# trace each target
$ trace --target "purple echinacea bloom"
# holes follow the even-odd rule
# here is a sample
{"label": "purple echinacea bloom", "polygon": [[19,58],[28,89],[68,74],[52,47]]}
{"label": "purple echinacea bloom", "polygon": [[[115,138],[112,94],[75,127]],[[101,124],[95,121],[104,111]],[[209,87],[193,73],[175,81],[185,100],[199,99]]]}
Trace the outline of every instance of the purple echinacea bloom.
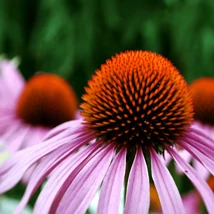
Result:
{"label": "purple echinacea bloom", "polygon": [[[75,113],[78,108],[78,105],[75,93],[68,83],[60,77],[54,74],[43,73],[39,73],[35,75],[26,82],[17,68],[13,61],[1,60],[0,64],[0,138],[4,143],[4,150],[8,150],[10,152],[14,152],[20,149],[31,146],[42,140],[42,139],[46,133],[56,126],[67,121],[69,121],[75,118]],[[3,150],[3,146],[0,150]]]}
{"label": "purple echinacea bloom", "polygon": [[119,54],[106,61],[88,83],[88,87],[85,88],[86,93],[83,97],[81,119],[65,123],[53,129],[46,137],[43,142],[25,150],[17,152],[14,156],[3,163],[0,168],[0,194],[15,186],[29,167],[34,166],[34,170],[30,179],[25,193],[15,212],[17,214],[21,213],[29,198],[48,176],[48,179],[37,200],[34,207],[34,213],[80,214],[85,213],[97,190],[101,187],[101,191],[97,210],[97,214],[111,214],[118,213],[121,191],[125,182],[126,195],[124,209],[124,214],[145,214],[149,213],[150,195],[150,179],[152,179],[159,196],[163,214],[181,214],[185,212],[181,197],[174,181],[163,160],[164,151],[168,152],[190,180],[199,192],[209,213],[213,213],[214,207],[214,196],[212,191],[200,174],[179,155],[175,145],[179,145],[190,153],[199,161],[213,174],[214,170],[214,144],[211,139],[192,126],[193,112],[192,99],[186,83],[176,68],[165,58],[155,53],[144,51],[128,51]]}
{"label": "purple echinacea bloom", "polygon": [[[192,95],[194,111],[195,112],[194,116],[195,120],[194,122],[194,126],[202,132],[204,133],[211,138],[214,139],[214,78],[205,77],[201,77],[193,81],[189,86],[190,91]],[[206,180],[209,176],[209,172],[204,168],[200,162],[194,160],[193,162],[194,168],[200,172],[200,175],[201,173]],[[189,159],[192,160],[192,158]]]}
{"label": "purple echinacea bloom", "polygon": [[[195,128],[199,130],[211,138],[214,139],[214,78],[202,77],[200,78],[195,80],[188,86],[191,94],[192,96],[194,111],[194,121],[193,123]],[[200,174],[201,175],[206,179],[210,176],[209,170],[208,170],[196,159],[188,152],[188,151],[180,149],[179,154],[188,162],[192,162],[193,166]],[[183,174],[182,170],[180,170],[177,166],[177,171],[182,174]],[[169,157],[168,162],[171,159],[168,154],[165,156]]]}

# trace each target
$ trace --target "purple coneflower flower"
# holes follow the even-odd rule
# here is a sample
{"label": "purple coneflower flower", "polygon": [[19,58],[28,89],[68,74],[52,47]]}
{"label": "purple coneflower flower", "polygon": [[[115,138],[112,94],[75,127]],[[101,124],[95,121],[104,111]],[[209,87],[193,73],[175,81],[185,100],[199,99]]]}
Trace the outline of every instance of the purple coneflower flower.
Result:
{"label": "purple coneflower flower", "polygon": [[[189,89],[191,93],[193,102],[194,112],[194,119],[195,119],[193,123],[196,129],[200,130],[202,132],[211,138],[214,139],[214,78],[203,77],[195,80],[189,85]],[[208,178],[210,174],[208,170],[198,161],[192,157],[192,156],[189,152],[185,150],[180,150],[180,154],[187,162],[191,162],[192,160],[194,168],[206,179]],[[177,168],[178,172],[183,173],[179,168],[178,166]]]}
{"label": "purple coneflower flower", "polygon": [[125,214],[143,213],[147,214],[149,210],[150,196],[150,179],[152,179],[159,196],[163,213],[169,214],[181,214],[185,212],[181,197],[174,181],[163,160],[164,150],[168,152],[192,182],[202,197],[209,213],[214,211],[214,195],[204,179],[196,172],[194,168],[184,161],[177,152],[175,146],[177,144],[184,148],[213,173],[214,169],[214,145],[211,139],[191,126],[193,114],[192,100],[186,83],[176,68],[165,58],[155,53],[144,51],[128,51],[115,56],[105,62],[88,83],[88,87],[85,88],[86,94],[82,97],[84,101],[82,105],[82,119],[72,121],[61,125],[50,132],[42,143],[18,152],[11,158],[2,164],[0,168],[0,194],[12,188],[18,182],[29,167],[36,166],[29,182],[25,193],[15,213],[20,213],[33,193],[48,175],[48,180],[41,192],[34,207],[34,213],[55,213],[64,214],[85,213],[97,190],[101,187],[97,213],[102,214],[111,214],[118,213],[122,187],[125,182],[126,195],[124,209]]}
{"label": "purple coneflower flower", "polygon": [[1,99],[0,108],[0,139],[5,141],[5,148],[12,152],[19,150],[19,149],[27,147],[39,142],[46,133],[56,126],[67,121],[74,119],[76,110],[78,109],[78,105],[75,93],[68,83],[59,76],[52,74],[42,73],[34,75],[30,80],[26,82],[12,61],[2,60],[4,61],[0,61],[0,101]]}

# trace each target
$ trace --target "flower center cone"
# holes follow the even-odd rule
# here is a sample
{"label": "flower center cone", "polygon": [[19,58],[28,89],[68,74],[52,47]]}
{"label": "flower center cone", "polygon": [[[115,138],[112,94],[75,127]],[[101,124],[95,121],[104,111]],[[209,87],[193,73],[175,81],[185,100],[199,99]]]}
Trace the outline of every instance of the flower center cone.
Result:
{"label": "flower center cone", "polygon": [[83,110],[82,115],[88,128],[95,131],[98,137],[104,138],[108,141],[114,141],[121,145],[125,144],[131,147],[137,145],[147,148],[151,146],[161,153],[163,144],[172,145],[186,130],[187,127],[191,125],[193,114],[193,109],[191,97],[187,85],[185,81],[178,71],[169,60],[155,53],[144,51],[129,51],[119,54],[106,61],[88,83],[88,87],[85,88],[86,93],[82,98],[85,102],[80,106]]}

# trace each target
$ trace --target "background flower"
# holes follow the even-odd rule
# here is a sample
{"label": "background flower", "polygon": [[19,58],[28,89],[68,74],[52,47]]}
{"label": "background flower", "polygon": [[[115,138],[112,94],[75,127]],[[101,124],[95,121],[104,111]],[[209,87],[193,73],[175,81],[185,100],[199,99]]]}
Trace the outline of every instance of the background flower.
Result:
{"label": "background flower", "polygon": [[53,74],[41,73],[35,75],[25,83],[24,79],[13,61],[2,60],[0,63],[0,102],[1,100],[0,109],[0,139],[4,141],[5,146],[4,150],[8,150],[10,153],[18,150],[38,143],[49,130],[62,123],[73,119],[77,116],[78,102],[75,93],[69,84],[64,80],[58,76]]}
{"label": "background flower", "polygon": [[[214,78],[203,77],[196,80],[192,82],[189,86],[190,91],[192,95],[194,110],[194,127],[204,133],[211,138],[214,139]],[[209,172],[198,160],[193,158],[191,154],[187,151],[182,149],[183,148],[179,148],[180,150],[180,155],[188,162],[192,162],[193,165],[196,170],[206,179],[210,176]],[[181,171],[177,165],[177,171],[182,174],[182,169]],[[170,158],[167,154],[167,165],[170,159]]]}
{"label": "background flower", "polygon": [[203,132],[210,136],[210,137],[214,139],[214,78],[202,77],[198,79],[197,79],[190,84],[189,87],[192,95],[195,115],[194,116],[194,117],[196,121],[195,123],[198,128],[203,130]]}

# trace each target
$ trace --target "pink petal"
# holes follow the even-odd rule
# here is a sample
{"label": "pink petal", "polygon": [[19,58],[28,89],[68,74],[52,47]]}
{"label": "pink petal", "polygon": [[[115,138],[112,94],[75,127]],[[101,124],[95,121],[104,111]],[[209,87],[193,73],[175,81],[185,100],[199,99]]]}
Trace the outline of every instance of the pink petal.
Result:
{"label": "pink petal", "polygon": [[115,149],[111,147],[107,147],[101,151],[84,166],[79,173],[75,178],[64,195],[57,209],[56,213],[60,214],[62,213],[67,214],[74,213],[78,214],[79,213],[85,213],[96,192],[101,184],[105,175],[107,171],[113,156],[114,150]]}
{"label": "pink petal", "polygon": [[128,181],[127,193],[125,207],[124,213],[127,214],[131,213],[134,214],[142,213],[143,214],[147,214],[149,210],[150,190],[148,172],[147,170],[147,166],[143,155],[141,149],[137,149],[135,157],[130,173]]}
{"label": "pink petal", "polygon": [[100,198],[98,206],[98,210],[97,213],[102,214],[117,214],[119,210],[120,198],[124,179],[126,163],[126,151],[125,149],[121,149],[120,151],[114,159],[112,163],[104,180],[101,191]]}
{"label": "pink petal", "polygon": [[[85,135],[86,131],[84,128],[84,125],[82,124],[83,120],[81,119],[77,120],[73,120],[68,122],[66,122],[54,128],[48,132],[46,136],[44,136],[43,140],[46,140],[55,137],[55,139],[60,139],[62,134],[63,134],[64,137],[66,133],[68,137],[69,135],[74,133],[79,134],[83,132],[83,130]],[[77,125],[79,128],[79,130],[75,129],[75,130],[70,128],[72,127],[76,127]]]}
{"label": "pink petal", "polygon": [[[195,145],[195,147],[188,143],[190,142],[186,140],[186,142],[181,141],[181,142],[178,143],[185,149],[197,160],[202,164],[213,174],[214,174],[214,162],[213,158],[210,158],[209,155],[206,154],[210,152],[205,152],[204,153],[203,148],[201,148]],[[198,149],[199,148],[199,151]]]}
{"label": "pink petal", "polygon": [[207,180],[210,174],[209,172],[199,161],[195,160],[193,162],[193,166],[197,172],[199,172],[203,179],[206,180]]}
{"label": "pink petal", "polygon": [[206,152],[206,155],[209,155],[210,158],[213,158],[214,156],[214,140],[209,137],[202,132],[196,129],[192,128],[190,128],[191,132],[188,132],[188,133],[184,141],[188,142],[188,143],[202,152]]}
{"label": "pink petal", "polygon": [[16,122],[11,125],[7,127],[7,129],[3,135],[1,135],[1,139],[7,140],[9,137],[13,136],[14,133],[19,130],[20,126],[20,123],[16,121]]}
{"label": "pink petal", "polygon": [[[35,191],[42,183],[44,180],[52,170],[56,167],[58,167],[59,164],[73,152],[73,150],[70,150],[70,145],[68,144],[69,145],[65,145],[59,149],[56,150],[52,152],[48,155],[43,158],[38,165],[32,174],[28,184],[24,195],[17,208],[15,213],[22,213],[23,208],[25,207],[28,201],[31,196]],[[58,183],[57,181],[57,183],[56,186]]]}
{"label": "pink petal", "polygon": [[153,149],[152,149],[150,153],[151,157],[152,177],[158,193],[162,207],[163,213],[169,214],[180,214],[185,213],[181,198],[175,183],[169,172],[164,164],[160,159],[160,158]]}
{"label": "pink petal", "polygon": [[[11,113],[6,113],[0,109],[0,134],[1,138],[2,138],[2,137],[7,131],[11,125],[12,124],[17,123],[17,121],[18,120],[14,119],[14,115]],[[2,112],[3,115],[1,115]]]}
{"label": "pink petal", "polygon": [[[178,152],[183,159],[187,162],[190,162],[192,158],[191,154],[187,151],[185,150],[182,150],[178,151]],[[183,171],[180,169],[181,168],[176,165],[175,168],[176,166],[176,170],[179,174],[183,174]]]}
{"label": "pink petal", "polygon": [[89,135],[77,138],[77,137],[78,136],[74,135],[67,138],[56,141],[48,140],[45,142],[40,143],[27,149],[18,152],[11,158],[5,161],[0,167],[0,193],[2,193],[6,191],[16,185],[16,184],[22,177],[28,168],[40,159],[51,152],[55,150],[68,143],[70,143],[71,148],[76,149],[80,148],[83,145],[91,140],[91,136]]}
{"label": "pink petal", "polygon": [[6,60],[0,62],[0,73],[1,77],[0,78],[1,86],[5,91],[3,92],[6,92],[7,96],[10,95],[7,98],[8,101],[11,100],[17,99],[25,84],[25,81],[21,74],[17,69],[17,68],[13,62],[7,61]]}
{"label": "pink petal", "polygon": [[22,128],[24,129],[28,128],[29,130],[28,135],[26,137],[25,141],[23,143],[22,147],[25,148],[32,146],[36,144],[40,143],[45,135],[46,134],[47,134],[50,129],[41,127],[25,125],[23,126],[22,124]]}
{"label": "pink petal", "polygon": [[11,134],[12,135],[5,140],[8,141],[6,147],[7,145],[8,150],[12,152],[18,151],[23,145],[25,139],[29,132],[29,128],[27,126],[26,128],[20,127],[19,130],[15,131],[15,133]]}
{"label": "pink petal", "polygon": [[[59,164],[51,174],[47,182],[39,196],[36,203],[34,213],[40,212],[41,209],[45,213],[50,213],[50,208],[54,203],[57,207],[64,193],[74,178],[72,177],[74,177],[72,173],[77,167],[77,166],[83,162],[85,163],[89,160],[96,154],[95,152],[97,149],[99,153],[99,143],[95,144],[92,144],[88,146],[85,147],[73,155],[68,156],[63,162]],[[62,192],[62,196],[59,196],[61,191]],[[55,213],[55,211],[51,212],[51,213]],[[91,156],[89,155],[92,154]]]}
{"label": "pink petal", "polygon": [[75,120],[79,119],[83,118],[82,117],[80,113],[82,112],[79,110],[78,109],[75,113],[74,119],[77,119]]}
{"label": "pink petal", "polygon": [[193,123],[194,125],[192,126],[193,128],[198,130],[202,132],[208,136],[213,139],[214,135],[214,129],[213,125],[209,124],[205,124],[200,122],[201,121],[194,121]]}
{"label": "pink petal", "polygon": [[14,114],[15,113],[11,111],[7,111],[0,109],[0,123],[2,126],[2,123],[7,123],[5,122],[11,123],[11,120],[15,121],[16,120]]}
{"label": "pink petal", "polygon": [[194,168],[193,168],[182,159],[173,149],[169,148],[168,147],[168,152],[169,152],[186,175],[192,182],[196,189],[198,190],[202,197],[209,213],[213,213],[214,209],[214,195],[213,193],[206,182],[202,178],[195,170]]}
{"label": "pink petal", "polygon": [[35,164],[30,166],[24,174],[22,178],[22,183],[25,183],[23,184],[27,185],[30,179],[30,178],[34,171],[36,167],[37,163],[35,163]]}
{"label": "pink petal", "polygon": [[[21,159],[24,157],[29,158],[30,156],[30,160],[33,164],[34,160],[33,157],[35,156],[36,160],[38,158],[36,153],[39,153],[42,157],[50,152],[67,143],[71,143],[73,139],[75,142],[91,140],[93,135],[89,133],[84,133],[86,134],[81,137],[80,136],[81,132],[84,132],[84,129],[81,129],[81,124],[74,123],[72,127],[68,130],[70,132],[70,136],[66,131],[59,134],[59,135],[45,141],[25,150],[20,151],[18,152],[11,158],[6,161],[5,164],[1,165],[0,170],[0,175],[7,170],[12,166],[17,163],[17,159],[23,163],[25,162]],[[33,153],[32,154],[32,155],[29,154]],[[27,162],[29,162],[28,159]]]}
{"label": "pink petal", "polygon": [[185,209],[186,213],[189,214],[200,214],[200,209],[199,205],[200,201],[199,203],[199,198],[195,191],[193,192],[191,192],[184,196],[183,198],[183,202]]}

